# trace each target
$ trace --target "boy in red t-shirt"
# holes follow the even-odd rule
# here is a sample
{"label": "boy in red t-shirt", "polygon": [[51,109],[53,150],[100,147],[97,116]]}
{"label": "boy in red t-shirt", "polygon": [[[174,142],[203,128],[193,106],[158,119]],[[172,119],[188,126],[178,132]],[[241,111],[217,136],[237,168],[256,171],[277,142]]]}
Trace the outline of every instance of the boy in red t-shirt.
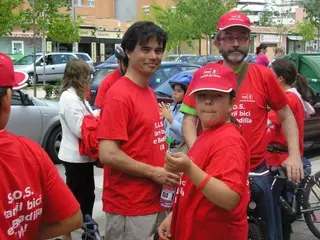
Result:
{"label": "boy in red t-shirt", "polygon": [[13,240],[22,239],[26,240],[45,239],[57,237],[81,227],[82,217],[79,205],[75,198],[61,178],[51,160],[41,147],[37,144],[24,137],[19,137],[9,133],[4,129],[8,122],[10,113],[12,90],[20,89],[28,78],[27,75],[21,72],[14,72],[12,60],[6,55],[0,52],[0,150],[0,174],[1,178],[0,197],[0,239]]}
{"label": "boy in red t-shirt", "polygon": [[246,211],[249,198],[248,176],[250,160],[248,145],[241,135],[239,127],[231,122],[231,113],[235,99],[235,93],[237,86],[236,78],[231,69],[219,64],[212,64],[201,69],[193,80],[194,84],[191,94],[196,96],[196,111],[201,123],[203,131],[194,143],[187,156],[183,153],[167,153],[165,168],[169,171],[177,173],[182,172],[182,177],[177,192],[177,199],[172,212],[160,226],[158,232],[161,239],[186,240],[200,239],[205,240],[219,240],[223,239],[246,240],[248,235],[248,228]]}

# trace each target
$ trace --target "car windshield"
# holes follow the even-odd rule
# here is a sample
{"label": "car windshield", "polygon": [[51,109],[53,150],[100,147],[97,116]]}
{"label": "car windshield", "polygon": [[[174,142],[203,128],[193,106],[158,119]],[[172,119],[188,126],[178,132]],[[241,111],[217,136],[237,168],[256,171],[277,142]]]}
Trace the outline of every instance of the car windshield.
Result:
{"label": "car windshield", "polygon": [[91,86],[95,88],[98,88],[101,83],[106,76],[115,70],[115,68],[103,68],[99,70],[95,75],[91,83]]}
{"label": "car windshield", "polygon": [[88,56],[84,54],[76,54],[78,58],[83,60],[86,61],[91,61],[89,57],[88,59]]}
{"label": "car windshield", "polygon": [[105,62],[106,63],[117,63],[117,59],[116,59],[115,55],[113,55],[109,57]]}
{"label": "car windshield", "polygon": [[[28,65],[33,64],[34,57],[33,55],[30,55],[26,56],[22,58],[13,64],[16,65]],[[38,54],[36,57],[36,62],[40,57]]]}
{"label": "car windshield", "polygon": [[196,70],[187,70],[189,71],[184,71],[177,74],[173,76],[167,80],[162,83],[161,85],[157,86],[154,90],[157,95],[167,97],[172,97],[173,91],[169,83],[170,79],[177,76],[177,75],[181,75],[190,74],[193,76],[193,75]]}
{"label": "car windshield", "polygon": [[164,61],[176,61],[178,57],[179,56],[168,56],[164,58]]}

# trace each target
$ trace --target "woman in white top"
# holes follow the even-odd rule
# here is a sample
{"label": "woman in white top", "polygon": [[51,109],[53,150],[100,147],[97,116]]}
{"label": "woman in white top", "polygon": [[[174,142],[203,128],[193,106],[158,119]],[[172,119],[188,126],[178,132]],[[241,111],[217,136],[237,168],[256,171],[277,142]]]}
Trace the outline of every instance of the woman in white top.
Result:
{"label": "woman in white top", "polygon": [[[82,122],[85,115],[90,114],[95,114],[86,100],[86,90],[89,86],[90,72],[90,67],[85,61],[78,59],[74,59],[67,62],[62,82],[61,94],[59,103],[60,111],[60,118],[62,129],[62,140],[58,156],[61,161],[62,159],[66,172],[66,182],[80,204],[81,210],[84,217],[87,213],[92,216],[93,207],[95,199],[94,189],[95,190],[93,162],[96,161],[80,154],[79,153],[79,139],[82,139],[81,130]],[[63,236],[63,239],[68,240],[72,239],[71,234]]]}

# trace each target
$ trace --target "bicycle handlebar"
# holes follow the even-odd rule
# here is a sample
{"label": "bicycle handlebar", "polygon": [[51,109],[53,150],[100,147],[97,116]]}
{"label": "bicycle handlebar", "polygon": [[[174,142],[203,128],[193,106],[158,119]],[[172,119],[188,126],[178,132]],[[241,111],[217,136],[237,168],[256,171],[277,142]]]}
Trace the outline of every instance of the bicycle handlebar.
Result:
{"label": "bicycle handlebar", "polygon": [[278,166],[280,167],[271,167],[267,170],[263,172],[259,173],[251,172],[249,172],[249,177],[259,177],[266,176],[270,174],[277,178],[287,179],[287,174],[286,176],[285,168],[282,166]]}

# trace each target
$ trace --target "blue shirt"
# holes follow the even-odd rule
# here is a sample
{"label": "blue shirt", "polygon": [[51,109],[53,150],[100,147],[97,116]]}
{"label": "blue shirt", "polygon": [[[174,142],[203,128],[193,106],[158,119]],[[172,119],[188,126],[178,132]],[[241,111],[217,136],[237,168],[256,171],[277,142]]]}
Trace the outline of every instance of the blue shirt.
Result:
{"label": "blue shirt", "polygon": [[[179,111],[180,107],[181,107],[181,103],[177,103],[175,102],[170,105],[170,112],[173,118],[172,124],[170,124],[165,118],[164,123],[166,138],[171,137],[175,140],[176,143],[180,143],[184,141],[184,138],[182,132],[182,123],[184,115],[184,114]],[[174,148],[170,148],[170,145],[169,147],[169,151],[176,149]]]}

